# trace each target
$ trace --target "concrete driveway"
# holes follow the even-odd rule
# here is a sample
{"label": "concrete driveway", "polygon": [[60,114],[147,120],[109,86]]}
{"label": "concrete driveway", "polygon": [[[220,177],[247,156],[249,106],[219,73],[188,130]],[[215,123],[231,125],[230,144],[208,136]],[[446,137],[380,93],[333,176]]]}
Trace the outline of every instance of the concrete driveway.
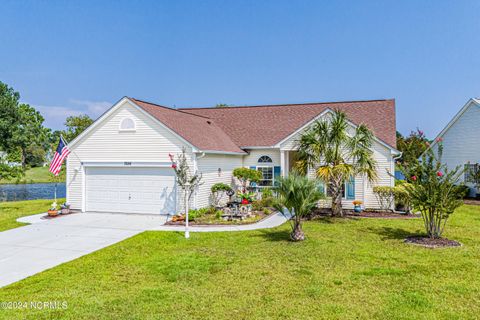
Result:
{"label": "concrete driveway", "polygon": [[18,219],[19,221],[33,223],[30,225],[0,232],[0,287],[7,285],[63,263],[77,258],[121,241],[146,230],[150,230],[163,225],[166,221],[166,216],[84,213],[71,215],[49,220],[41,219],[41,214]]}

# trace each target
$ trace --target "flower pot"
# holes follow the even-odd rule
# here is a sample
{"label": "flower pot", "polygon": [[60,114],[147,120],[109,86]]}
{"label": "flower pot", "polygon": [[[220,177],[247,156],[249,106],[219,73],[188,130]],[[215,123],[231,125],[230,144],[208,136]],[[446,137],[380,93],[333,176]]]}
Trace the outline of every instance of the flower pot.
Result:
{"label": "flower pot", "polygon": [[355,205],[354,208],[354,212],[359,213],[361,213],[363,211],[360,205]]}
{"label": "flower pot", "polygon": [[61,209],[61,214],[69,214],[70,213],[70,209],[68,208],[63,208],[65,209]]}
{"label": "flower pot", "polygon": [[47,211],[48,215],[48,216],[53,217],[57,216],[58,215],[58,211],[56,210],[49,210]]}
{"label": "flower pot", "polygon": [[249,204],[249,201],[248,200],[244,198],[243,200],[242,198],[241,204],[245,204],[243,205],[248,204]]}

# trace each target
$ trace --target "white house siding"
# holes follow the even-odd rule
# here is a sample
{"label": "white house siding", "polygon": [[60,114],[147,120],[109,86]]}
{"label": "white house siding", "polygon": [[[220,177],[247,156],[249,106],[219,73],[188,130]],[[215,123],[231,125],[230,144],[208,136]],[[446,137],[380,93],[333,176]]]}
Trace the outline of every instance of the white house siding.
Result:
{"label": "white house siding", "polygon": [[205,156],[198,159],[197,161],[198,171],[202,173],[202,180],[204,183],[199,189],[196,194],[196,207],[199,208],[206,207],[211,205],[211,187],[217,183],[224,183],[231,186],[233,179],[233,171],[235,168],[242,167],[242,156],[211,154],[206,154]]}
{"label": "white house siding", "polygon": [[[442,162],[446,164],[451,171],[456,167],[461,166],[462,171],[465,164],[469,163],[480,163],[480,106],[472,101],[464,112],[448,129],[443,135],[443,153]],[[474,196],[474,185],[471,183],[466,183],[472,188],[470,196]],[[464,182],[464,175],[461,175],[460,180]],[[434,145],[434,151],[437,152],[437,145]]]}
{"label": "white house siding", "polygon": [[280,166],[280,153],[279,149],[254,149],[250,150],[246,150],[250,153],[248,155],[244,156],[243,161],[243,166],[246,167],[254,166],[258,165],[258,159],[262,156],[269,156],[272,160],[273,161],[272,165],[275,166]]}
{"label": "white house siding", "polygon": [[[187,149],[187,156],[191,165],[191,151],[182,140],[170,131],[160,125],[153,119],[127,102],[126,102],[116,110],[72,147],[72,152],[68,158],[67,165],[67,200],[74,209],[82,209],[83,169],[80,162],[90,162],[88,161],[105,162],[170,162],[169,153],[180,154],[184,145]],[[135,132],[119,132],[119,126],[121,121],[128,116],[135,121],[136,128]]]}

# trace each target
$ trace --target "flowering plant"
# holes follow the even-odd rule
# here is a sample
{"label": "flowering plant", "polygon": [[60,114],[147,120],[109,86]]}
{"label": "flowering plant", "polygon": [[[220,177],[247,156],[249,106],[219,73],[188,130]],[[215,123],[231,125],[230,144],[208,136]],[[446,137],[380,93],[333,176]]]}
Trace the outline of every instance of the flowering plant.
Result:
{"label": "flowering plant", "polygon": [[358,206],[356,205],[361,205],[363,202],[359,200],[355,200],[351,203],[353,203],[353,205]]}
{"label": "flowering plant", "polygon": [[400,165],[399,168],[406,177],[410,177],[409,181],[404,185],[414,209],[420,211],[422,216],[427,234],[430,238],[440,238],[449,217],[462,203],[459,197],[457,185],[460,176],[463,172],[459,166],[450,171],[445,164],[441,161],[443,149],[442,141],[440,137],[437,141],[436,154],[432,147],[424,153],[421,160],[414,163]]}

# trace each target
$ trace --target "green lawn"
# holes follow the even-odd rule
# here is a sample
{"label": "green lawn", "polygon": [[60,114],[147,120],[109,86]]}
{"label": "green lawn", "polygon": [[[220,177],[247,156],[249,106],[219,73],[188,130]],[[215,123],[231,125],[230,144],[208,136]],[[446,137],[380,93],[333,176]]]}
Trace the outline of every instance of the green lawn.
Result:
{"label": "green lawn", "polygon": [[26,170],[25,175],[25,176],[18,181],[14,179],[12,180],[0,180],[0,184],[19,183],[46,183],[53,182],[52,179],[52,175],[49,171],[49,166],[44,166],[46,167],[37,167]]}
{"label": "green lawn", "polygon": [[480,313],[480,207],[464,206],[456,212],[449,223],[445,236],[463,243],[464,247],[445,249],[428,249],[402,243],[404,237],[422,232],[422,220],[352,219],[326,219],[304,223],[308,239],[302,243],[288,242],[288,225],[271,230],[234,233],[193,233],[190,240],[186,240],[181,233],[145,232],[118,244],[29,278],[0,290],[0,301],[67,301],[67,310],[0,310],[0,316],[15,318],[46,319],[54,318],[71,319],[301,319],[476,319]]}
{"label": "green lawn", "polygon": [[[25,225],[16,221],[17,218],[24,216],[46,212],[53,200],[34,200],[30,201],[6,202],[0,202],[0,231],[1,231]],[[63,203],[66,199],[58,199],[56,203]]]}

